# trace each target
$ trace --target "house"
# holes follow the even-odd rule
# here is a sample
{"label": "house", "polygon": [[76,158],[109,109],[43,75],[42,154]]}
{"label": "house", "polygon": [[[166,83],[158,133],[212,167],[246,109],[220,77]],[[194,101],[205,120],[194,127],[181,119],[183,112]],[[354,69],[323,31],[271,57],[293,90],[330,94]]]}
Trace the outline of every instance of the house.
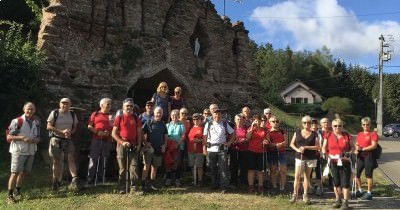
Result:
{"label": "house", "polygon": [[303,83],[303,82],[299,80],[295,80],[284,88],[281,92],[280,95],[286,104],[308,104],[321,103],[322,101],[322,96]]}

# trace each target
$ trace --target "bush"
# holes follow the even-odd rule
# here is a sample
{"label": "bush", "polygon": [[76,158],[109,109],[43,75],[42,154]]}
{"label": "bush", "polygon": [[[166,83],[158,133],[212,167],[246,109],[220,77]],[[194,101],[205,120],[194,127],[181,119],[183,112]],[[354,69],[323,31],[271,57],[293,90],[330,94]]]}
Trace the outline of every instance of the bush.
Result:
{"label": "bush", "polygon": [[327,111],[340,114],[341,115],[347,114],[351,114],[352,110],[352,100],[351,100],[347,98],[335,97],[331,97],[333,98],[329,98],[322,104],[321,108],[323,111]]}
{"label": "bush", "polygon": [[318,117],[324,115],[324,113],[321,109],[321,105],[319,104],[288,104],[282,107],[285,112],[292,113],[296,113],[309,115],[314,117]]}

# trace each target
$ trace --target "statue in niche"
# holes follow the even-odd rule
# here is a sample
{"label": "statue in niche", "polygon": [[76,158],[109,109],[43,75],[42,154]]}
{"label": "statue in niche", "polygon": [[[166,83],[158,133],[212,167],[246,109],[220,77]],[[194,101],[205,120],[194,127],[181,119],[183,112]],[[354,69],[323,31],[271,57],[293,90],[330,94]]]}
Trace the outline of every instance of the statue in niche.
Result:
{"label": "statue in niche", "polygon": [[199,56],[200,46],[199,40],[197,37],[195,40],[194,54],[197,58]]}

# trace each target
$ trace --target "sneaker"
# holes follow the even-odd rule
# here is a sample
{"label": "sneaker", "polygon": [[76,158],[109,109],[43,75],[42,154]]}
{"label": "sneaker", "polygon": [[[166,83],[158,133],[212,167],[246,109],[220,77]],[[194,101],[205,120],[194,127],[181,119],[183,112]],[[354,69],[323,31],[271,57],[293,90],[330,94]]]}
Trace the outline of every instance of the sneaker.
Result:
{"label": "sneaker", "polygon": [[263,186],[258,186],[258,191],[257,189],[258,194],[261,194],[262,196],[263,192]]}
{"label": "sneaker", "polygon": [[170,179],[166,179],[165,185],[167,186],[171,186],[172,184],[172,180]]}
{"label": "sneaker", "polygon": [[310,205],[311,204],[311,200],[309,198],[307,194],[303,194],[303,201],[306,205]]}
{"label": "sneaker", "polygon": [[71,190],[76,191],[78,191],[79,190],[78,185],[78,178],[76,177],[75,176],[72,180],[70,185],[71,189]]}
{"label": "sneaker", "polygon": [[16,201],[14,197],[12,196],[8,196],[6,200],[7,204],[12,204],[16,203]]}
{"label": "sneaker", "polygon": [[160,190],[154,182],[154,181],[150,183],[150,189],[151,189],[155,191],[156,191]]}
{"label": "sneaker", "polygon": [[176,187],[180,187],[181,185],[180,179],[176,179],[175,181],[175,185]]}
{"label": "sneaker", "polygon": [[348,202],[347,200],[344,200],[340,209],[343,210],[348,210],[349,209]]}
{"label": "sneaker", "polygon": [[119,194],[125,194],[127,192],[123,189],[120,189],[119,192]]}
{"label": "sneaker", "polygon": [[295,203],[297,199],[297,194],[293,193],[295,194],[292,194],[292,196],[290,200],[288,201],[291,203]]}
{"label": "sneaker", "polygon": [[342,204],[340,199],[338,200],[336,200],[332,206],[332,208],[340,208]]}
{"label": "sneaker", "polygon": [[362,197],[364,194],[365,193],[358,190],[356,190],[356,197]]}
{"label": "sneaker", "polygon": [[366,193],[365,192],[361,198],[363,200],[372,200],[373,198],[372,194],[367,192]]}
{"label": "sneaker", "polygon": [[250,185],[248,191],[250,193],[254,193],[254,185]]}
{"label": "sneaker", "polygon": [[316,195],[318,196],[322,196],[322,191],[321,187],[317,187],[316,191],[315,192]]}
{"label": "sneaker", "polygon": [[228,193],[229,192],[228,188],[224,187],[223,189],[222,187],[221,193],[224,194]]}

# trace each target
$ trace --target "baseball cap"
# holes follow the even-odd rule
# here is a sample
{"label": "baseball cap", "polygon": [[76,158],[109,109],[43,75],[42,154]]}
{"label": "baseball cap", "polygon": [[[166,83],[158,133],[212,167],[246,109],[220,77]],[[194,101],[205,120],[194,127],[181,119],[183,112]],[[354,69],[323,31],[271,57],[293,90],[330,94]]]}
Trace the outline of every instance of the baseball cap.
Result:
{"label": "baseball cap", "polygon": [[134,102],[132,98],[126,98],[123,102],[123,104],[128,103],[134,104]]}
{"label": "baseball cap", "polygon": [[67,103],[71,104],[71,100],[68,98],[62,98],[60,101],[60,103]]}
{"label": "baseball cap", "polygon": [[270,113],[269,114],[271,113],[271,109],[270,108],[266,108],[265,110],[264,108],[264,114]]}
{"label": "baseball cap", "polygon": [[146,105],[150,105],[153,106],[154,104],[155,103],[151,101],[147,101],[146,104]]}
{"label": "baseball cap", "polygon": [[202,116],[198,113],[195,113],[192,115],[192,119],[198,119]]}

